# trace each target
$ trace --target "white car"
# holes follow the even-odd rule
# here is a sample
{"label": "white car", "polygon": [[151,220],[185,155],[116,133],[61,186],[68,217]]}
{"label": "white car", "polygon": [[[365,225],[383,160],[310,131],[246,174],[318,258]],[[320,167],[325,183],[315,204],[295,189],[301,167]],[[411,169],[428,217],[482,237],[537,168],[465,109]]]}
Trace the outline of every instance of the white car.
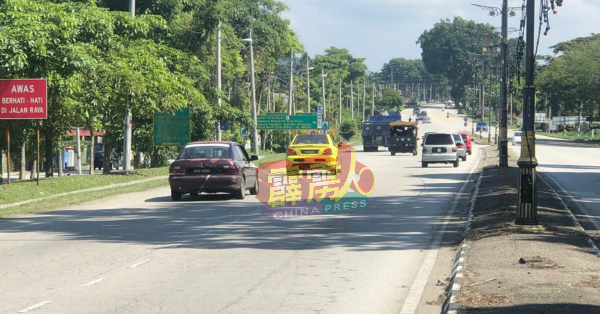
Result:
{"label": "white car", "polygon": [[448,133],[434,133],[428,135],[424,140],[422,152],[422,167],[428,167],[429,164],[434,163],[442,163],[447,164],[451,163],[455,167],[459,167],[459,161],[458,150],[453,135]]}
{"label": "white car", "polygon": [[418,116],[417,116],[416,122],[417,121],[420,123],[427,124],[425,123],[431,124],[431,118],[427,116],[422,115]]}
{"label": "white car", "polygon": [[520,145],[522,141],[522,132],[520,131],[515,131],[512,138],[512,145]]}
{"label": "white car", "polygon": [[461,135],[457,133],[453,133],[452,135],[455,141],[457,149],[458,157],[462,159],[462,161],[466,161],[467,159],[467,152],[466,145]]}

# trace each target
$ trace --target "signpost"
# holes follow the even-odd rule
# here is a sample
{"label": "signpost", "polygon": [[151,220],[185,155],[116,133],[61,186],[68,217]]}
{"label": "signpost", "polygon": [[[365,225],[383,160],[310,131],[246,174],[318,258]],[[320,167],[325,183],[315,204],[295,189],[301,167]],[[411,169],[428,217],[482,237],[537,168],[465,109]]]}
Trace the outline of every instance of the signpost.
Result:
{"label": "signpost", "polygon": [[317,129],[317,116],[313,114],[313,115],[290,115],[274,114],[268,115],[259,115],[257,121],[257,130],[306,130]]}
{"label": "signpost", "polygon": [[168,113],[154,112],[154,146],[184,146],[190,142],[190,116],[188,107],[174,113]]}
{"label": "signpost", "polygon": [[320,129],[322,128],[323,118],[323,107],[322,105],[318,105],[317,108],[317,128]]}
{"label": "signpost", "polygon": [[[47,81],[44,79],[2,79],[0,82],[0,120],[16,120],[39,119],[47,119]],[[7,132],[7,144],[8,148],[7,155],[7,183],[10,184],[10,127],[10,123]],[[39,128],[38,126],[37,135],[37,185],[39,185],[39,161],[40,157],[39,146]]]}
{"label": "signpost", "polygon": [[328,131],[329,129],[329,122],[327,121],[323,121],[323,130]]}
{"label": "signpost", "polygon": [[248,130],[244,127],[242,127],[241,130],[241,135],[242,137],[246,137],[250,136],[248,134]]}

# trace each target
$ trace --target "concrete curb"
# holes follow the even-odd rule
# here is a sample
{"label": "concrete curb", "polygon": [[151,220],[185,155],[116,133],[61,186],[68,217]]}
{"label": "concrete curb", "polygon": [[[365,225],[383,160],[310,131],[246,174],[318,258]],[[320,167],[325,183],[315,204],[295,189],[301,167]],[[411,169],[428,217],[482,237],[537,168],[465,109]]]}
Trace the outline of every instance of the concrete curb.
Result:
{"label": "concrete curb", "polygon": [[[544,176],[540,170],[540,177],[544,183],[548,185],[554,195],[560,202],[564,209],[566,210],[569,217],[576,228],[581,234],[583,234],[587,241],[595,252],[599,258],[600,256],[600,250],[595,242],[593,237],[585,230],[581,224],[578,218],[577,218],[564,200],[556,190],[548,181],[545,177],[552,181],[556,186],[560,188],[560,185],[554,180],[550,177],[544,174]],[[562,192],[566,195],[569,195],[563,190]]]}
{"label": "concrete curb", "polygon": [[47,200],[75,194],[90,192],[106,190],[112,189],[134,185],[153,181],[160,180],[164,180],[168,178],[168,176],[161,176],[140,180],[122,183],[99,187],[91,188],[63,193],[40,198],[23,201],[4,205],[0,205],[0,210],[15,207]]}
{"label": "concrete curb", "polygon": [[441,314],[458,314],[459,306],[457,298],[461,292],[461,287],[464,271],[467,251],[468,251],[469,246],[465,236],[470,232],[472,222],[474,218],[474,213],[473,215],[479,192],[481,183],[487,163],[487,155],[484,148],[480,150],[485,153],[483,157],[484,163],[478,177],[476,185],[470,201],[468,217],[464,232],[464,238],[460,247],[455,256],[454,263],[452,270],[450,282],[446,290],[446,298],[442,307]]}

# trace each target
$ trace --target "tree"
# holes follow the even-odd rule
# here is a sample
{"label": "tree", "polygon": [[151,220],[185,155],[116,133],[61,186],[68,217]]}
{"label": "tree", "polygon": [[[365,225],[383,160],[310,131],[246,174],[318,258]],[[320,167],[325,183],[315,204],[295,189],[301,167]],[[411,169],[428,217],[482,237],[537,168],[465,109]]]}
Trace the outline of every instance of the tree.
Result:
{"label": "tree", "polygon": [[484,47],[494,46],[498,44],[500,40],[499,35],[493,26],[466,20],[456,16],[452,22],[448,19],[440,21],[430,30],[426,30],[419,38],[417,43],[421,45],[422,51],[422,58],[428,72],[442,75],[448,79],[451,85],[451,94],[455,102],[460,103],[465,91],[464,86],[472,80],[473,74],[473,67],[470,66],[470,56],[473,54],[481,54]]}
{"label": "tree", "polygon": [[379,101],[376,104],[377,109],[389,110],[393,110],[395,109],[399,110],[403,110],[404,104],[404,99],[401,95],[399,91],[389,88],[383,89],[383,98]]}
{"label": "tree", "polygon": [[357,132],[356,127],[352,121],[345,120],[347,121],[343,121],[340,127],[340,131],[339,132],[343,139],[347,141],[351,139],[356,133]]}

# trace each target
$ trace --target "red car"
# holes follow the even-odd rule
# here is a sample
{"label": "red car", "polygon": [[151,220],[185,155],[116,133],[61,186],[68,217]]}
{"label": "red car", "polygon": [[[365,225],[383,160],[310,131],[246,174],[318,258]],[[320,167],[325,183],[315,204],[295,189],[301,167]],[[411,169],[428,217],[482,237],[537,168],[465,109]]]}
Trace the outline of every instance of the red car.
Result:
{"label": "red car", "polygon": [[189,193],[195,195],[202,193],[213,193],[224,192],[233,194],[237,199],[244,199],[248,189],[251,195],[257,195],[259,187],[258,169],[252,162],[258,160],[257,156],[249,156],[243,146],[234,142],[206,142],[195,142],[187,144],[180,153],[177,159],[171,165],[169,169],[169,179],[172,200],[177,201],[181,200],[182,195]]}
{"label": "red car", "polygon": [[467,154],[471,155],[472,153],[472,142],[468,133],[466,132],[459,132],[459,133],[461,136],[466,145],[467,153]]}

